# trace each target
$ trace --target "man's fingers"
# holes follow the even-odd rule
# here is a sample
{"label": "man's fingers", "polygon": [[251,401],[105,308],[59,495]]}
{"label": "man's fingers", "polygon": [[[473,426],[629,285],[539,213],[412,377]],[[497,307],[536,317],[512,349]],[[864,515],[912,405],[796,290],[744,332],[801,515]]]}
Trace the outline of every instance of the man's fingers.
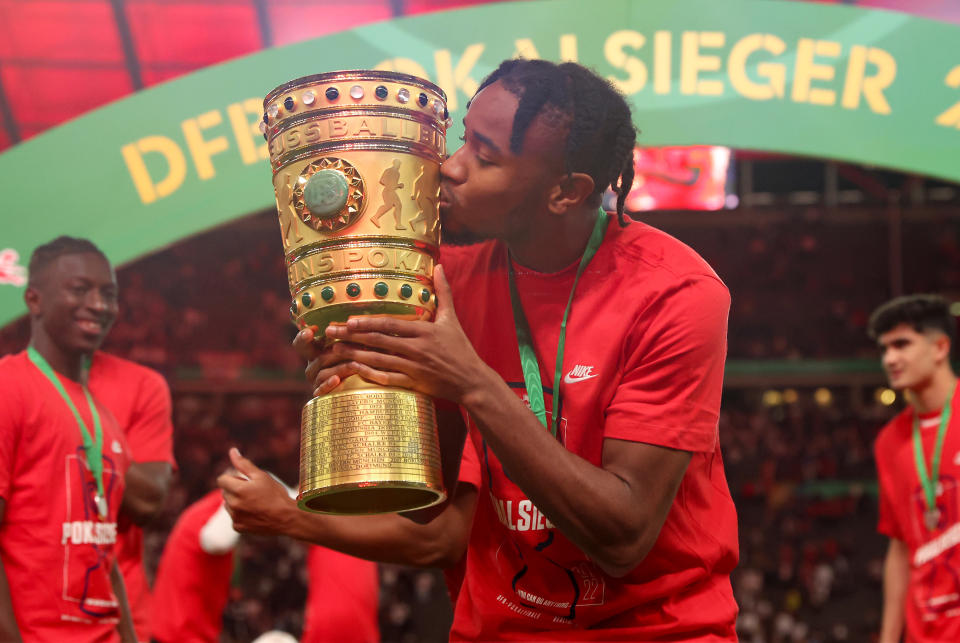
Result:
{"label": "man's fingers", "polygon": [[[346,351],[361,348],[372,348],[383,352],[410,355],[412,347],[418,346],[412,340],[417,339],[418,335],[397,336],[391,333],[384,333],[377,331],[367,331],[350,328],[350,329],[337,329],[337,338],[342,340],[333,344],[330,350],[338,362],[343,360]],[[405,322],[409,324],[426,324],[426,322]]]}
{"label": "man's fingers", "polygon": [[323,395],[330,392],[339,385],[342,381],[338,375],[332,375],[319,384],[313,391],[313,396],[316,397]]}
{"label": "man's fingers", "polygon": [[437,264],[434,269],[433,278],[437,301],[437,318],[439,319],[443,316],[455,315],[452,293],[442,265]]}
{"label": "man's fingers", "polygon": [[369,316],[350,317],[345,325],[327,326],[327,337],[342,339],[355,333],[373,333],[396,337],[415,337],[421,335],[423,322],[417,320],[401,319],[393,317]]}
{"label": "man's fingers", "polygon": [[236,447],[232,447],[229,451],[229,457],[235,469],[241,474],[249,480],[255,475],[262,472],[253,462],[242,456]]}
{"label": "man's fingers", "polygon": [[358,374],[363,378],[368,381],[385,386],[408,388],[413,388],[413,380],[404,373],[378,370],[364,364],[357,363]]}
{"label": "man's fingers", "polygon": [[322,347],[315,341],[315,333],[316,327],[310,326],[301,330],[295,337],[293,341],[293,346],[296,352],[304,359],[308,361],[313,359],[322,351]]}
{"label": "man's fingers", "polygon": [[377,351],[373,351],[347,344],[342,344],[337,346],[335,350],[344,360],[348,360],[352,371],[357,372],[357,363],[381,370],[408,373],[418,365],[410,359],[400,356]]}
{"label": "man's fingers", "polygon": [[223,492],[225,500],[232,500],[240,490],[246,481],[234,475],[227,473],[223,473],[217,479],[217,483]]}
{"label": "man's fingers", "polygon": [[331,367],[320,369],[313,369],[312,373],[308,372],[308,381],[317,389],[324,389],[324,393],[331,391],[345,379],[351,375],[356,374],[356,370],[350,362],[342,357],[338,357],[339,363]]}

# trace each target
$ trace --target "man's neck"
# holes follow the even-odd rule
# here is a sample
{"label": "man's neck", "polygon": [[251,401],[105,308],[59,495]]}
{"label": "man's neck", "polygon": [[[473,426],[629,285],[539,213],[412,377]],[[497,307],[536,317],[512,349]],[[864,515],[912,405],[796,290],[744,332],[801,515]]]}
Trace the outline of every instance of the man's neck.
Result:
{"label": "man's neck", "polygon": [[560,271],[569,266],[581,258],[587,246],[597,215],[596,208],[567,215],[559,220],[548,220],[542,225],[533,226],[529,233],[520,238],[507,240],[507,245],[511,254],[519,264],[534,271],[548,273]]}
{"label": "man's neck", "polygon": [[948,368],[938,372],[923,386],[910,391],[911,395],[911,402],[918,413],[922,414],[934,412],[943,408],[948,398],[957,385],[957,377]]}
{"label": "man's neck", "polygon": [[31,338],[30,344],[47,362],[57,373],[77,382],[81,381],[83,374],[83,367],[85,355],[81,353],[69,353],[64,351],[59,347],[44,333],[34,333]]}

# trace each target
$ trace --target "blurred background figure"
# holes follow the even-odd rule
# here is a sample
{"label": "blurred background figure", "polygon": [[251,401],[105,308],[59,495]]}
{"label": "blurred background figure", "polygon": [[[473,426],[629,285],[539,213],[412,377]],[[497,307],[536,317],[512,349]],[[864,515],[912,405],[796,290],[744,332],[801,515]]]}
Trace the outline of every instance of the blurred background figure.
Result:
{"label": "blurred background figure", "polygon": [[223,505],[222,495],[215,489],[190,506],[181,514],[169,535],[161,557],[154,586],[154,600],[151,625],[152,639],[160,643],[178,643],[183,641],[218,642],[223,626],[223,611],[229,599],[231,580],[234,570],[234,550],[241,536],[233,529],[231,519]]}
{"label": "blurred background figure", "polygon": [[326,548],[310,545],[307,557],[307,565],[309,577],[304,628],[301,643],[374,643],[380,640],[378,621],[379,585],[377,565],[372,562],[359,559]]}

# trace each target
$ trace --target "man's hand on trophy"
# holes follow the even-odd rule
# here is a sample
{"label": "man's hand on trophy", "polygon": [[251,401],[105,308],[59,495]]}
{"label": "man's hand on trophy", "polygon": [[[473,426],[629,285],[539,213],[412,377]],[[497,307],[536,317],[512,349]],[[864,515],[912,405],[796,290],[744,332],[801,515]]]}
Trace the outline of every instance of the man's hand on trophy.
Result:
{"label": "man's hand on trophy", "polygon": [[217,482],[222,491],[226,508],[232,519],[234,530],[246,533],[271,534],[284,533],[285,526],[298,512],[296,501],[291,498],[283,485],[266,472],[241,455],[238,449],[232,447],[228,453],[234,468],[225,472],[218,477]]}
{"label": "man's hand on trophy", "polygon": [[343,379],[358,372],[356,366],[338,355],[333,353],[330,346],[325,345],[323,338],[316,338],[316,326],[310,326],[300,331],[294,339],[293,346],[297,353],[307,361],[305,372],[307,379],[314,387],[313,396],[323,395],[331,391],[339,385]]}
{"label": "man's hand on trophy", "polygon": [[[479,378],[492,372],[476,353],[461,327],[455,313],[450,287],[444,276],[442,267],[437,265],[433,277],[437,300],[437,312],[434,322],[407,320],[390,317],[359,316],[349,319],[346,324],[331,325],[326,328],[326,337],[337,340],[329,349],[331,356],[326,359],[327,364],[348,364],[348,368],[370,382],[415,390],[434,397],[462,403],[467,393],[474,389]],[[340,376],[337,366],[319,367],[315,383],[324,377]]]}

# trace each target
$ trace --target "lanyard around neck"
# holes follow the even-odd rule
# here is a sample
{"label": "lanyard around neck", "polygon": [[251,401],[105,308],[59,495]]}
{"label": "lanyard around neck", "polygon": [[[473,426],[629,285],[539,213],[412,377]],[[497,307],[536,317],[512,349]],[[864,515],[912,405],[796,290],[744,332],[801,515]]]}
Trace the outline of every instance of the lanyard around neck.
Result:
{"label": "lanyard around neck", "polygon": [[81,432],[87,464],[95,479],[98,491],[97,508],[101,518],[106,518],[105,504],[106,498],[104,491],[103,476],[103,461],[102,448],[103,440],[101,423],[99,414],[86,385],[80,384],[87,401],[93,421],[95,434],[93,438],[69,395],[48,362],[32,345],[27,350],[29,359],[51,383],[63,399],[73,414]]}
{"label": "lanyard around neck", "polygon": [[913,427],[913,444],[916,467],[924,492],[926,504],[928,511],[934,511],[936,507],[936,487],[939,477],[942,449],[945,437],[950,420],[954,386],[951,390],[942,409],[931,465],[930,473],[927,472],[925,459],[920,431],[919,415],[914,410]]}
{"label": "lanyard around neck", "polygon": [[[508,256],[508,275],[511,299],[521,364],[530,407],[543,426],[547,427],[544,396],[539,364],[533,347],[532,334],[523,310],[516,284],[512,262]],[[549,427],[553,437],[557,436],[560,393],[559,389],[562,374],[566,327],[578,280],[602,243],[606,229],[607,213],[601,209],[598,214],[595,224],[580,262],[562,319],[558,344],[553,387],[551,423]]]}

